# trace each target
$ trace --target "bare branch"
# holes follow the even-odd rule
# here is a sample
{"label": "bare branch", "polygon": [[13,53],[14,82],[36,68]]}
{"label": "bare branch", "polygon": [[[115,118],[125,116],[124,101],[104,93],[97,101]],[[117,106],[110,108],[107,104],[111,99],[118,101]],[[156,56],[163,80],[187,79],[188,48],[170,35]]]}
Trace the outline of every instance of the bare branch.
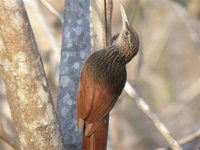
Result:
{"label": "bare branch", "polygon": [[184,90],[183,89],[183,93],[182,91],[179,97],[181,97],[178,99],[187,99],[187,101],[191,101],[190,100],[195,98],[196,97],[200,94],[200,88],[199,90],[200,84],[200,78],[198,79],[192,83],[189,87]]}
{"label": "bare branch", "polygon": [[140,19],[141,23],[140,32],[140,46],[139,55],[138,53],[139,58],[137,66],[136,77],[138,77],[140,73],[141,69],[144,59],[143,49],[144,45],[143,42],[144,44],[144,40],[143,36],[144,37],[145,21],[145,1],[143,0],[138,0],[138,4],[140,9]]}
{"label": "bare branch", "polygon": [[112,18],[112,10],[113,4],[112,0],[106,0],[105,2],[104,0],[105,13],[104,11],[105,17],[105,28],[106,38],[105,36],[106,40],[106,46],[110,45],[111,43],[111,32]]}
{"label": "bare branch", "polygon": [[63,25],[64,21],[63,18],[57,10],[46,0],[40,0],[41,3],[51,12],[54,16],[58,18],[58,19]]}
{"label": "bare branch", "polygon": [[[44,16],[41,11],[41,9],[39,6],[39,0],[29,1],[31,0],[24,0],[25,6],[27,8],[27,12],[30,19],[31,24],[34,34],[35,35],[37,44],[42,56],[46,56],[47,52],[48,53],[50,54],[49,58],[48,63],[45,63],[45,59],[43,59],[43,61],[47,77],[53,78],[53,80],[49,80],[50,84],[50,85],[54,85],[56,87],[58,86],[58,82],[60,58],[60,50],[58,45],[54,36],[53,36],[48,24],[45,21]],[[37,23],[40,22],[39,24]]]}
{"label": "bare branch", "polygon": [[[184,145],[189,143],[199,138],[200,138],[200,130],[196,131],[196,132],[189,135],[177,141],[179,145]],[[170,148],[157,148],[159,149],[155,149],[158,150],[167,150]]]}
{"label": "bare branch", "polygon": [[173,1],[165,0],[165,2],[169,4],[171,10],[175,12],[186,27],[190,35],[193,42],[199,51],[200,47],[200,35],[198,31],[198,25],[196,25],[187,12],[182,6],[177,4],[177,3]]}
{"label": "bare branch", "polygon": [[194,133],[183,138],[179,140],[178,141],[179,144],[182,145],[186,144],[190,142],[199,138],[200,138],[200,130],[199,130]]}
{"label": "bare branch", "polygon": [[171,115],[170,116],[175,115],[179,112],[181,112],[181,110],[185,107],[200,94],[200,87],[199,89],[200,83],[200,78],[195,81],[188,87],[184,90],[182,91],[178,98],[178,102],[177,100],[174,104],[172,104],[165,109],[161,114],[161,116],[162,116],[168,119],[168,118],[170,119],[172,118],[169,118],[169,113],[168,113],[169,111]]}
{"label": "bare branch", "polygon": [[17,141],[16,141],[8,134],[6,132],[3,127],[1,121],[0,124],[0,139],[1,139],[12,147],[13,149],[18,150],[19,149],[19,145],[18,145]]}
{"label": "bare branch", "polygon": [[3,124],[3,120],[10,124],[11,124],[11,122],[5,115],[0,112],[0,139],[1,139],[12,147],[14,148],[12,149],[18,150],[19,148],[19,144],[18,139],[16,139],[8,134],[4,128]]}
{"label": "bare branch", "polygon": [[143,98],[139,97],[135,90],[134,90],[130,84],[131,83],[126,82],[125,88],[124,88],[128,95],[132,98],[134,98],[138,108],[152,121],[154,125],[161,134],[165,139],[173,150],[182,150],[182,149],[178,143],[175,139],[171,134],[167,128],[160,120],[157,115],[150,110],[150,108]]}

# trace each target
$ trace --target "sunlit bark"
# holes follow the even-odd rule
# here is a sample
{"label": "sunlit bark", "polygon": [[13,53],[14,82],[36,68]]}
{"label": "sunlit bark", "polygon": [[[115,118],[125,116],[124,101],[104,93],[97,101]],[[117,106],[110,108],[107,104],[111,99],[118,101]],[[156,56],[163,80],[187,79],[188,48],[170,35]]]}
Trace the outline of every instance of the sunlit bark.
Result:
{"label": "sunlit bark", "polygon": [[0,75],[5,85],[7,93],[7,97],[8,101],[11,111],[12,117],[16,126],[19,138],[20,149],[29,150],[62,150],[62,143],[55,114],[53,110],[53,105],[52,100],[43,67],[42,61],[35,42],[27,15],[22,0],[15,0],[9,1],[5,0],[1,0],[0,3]]}

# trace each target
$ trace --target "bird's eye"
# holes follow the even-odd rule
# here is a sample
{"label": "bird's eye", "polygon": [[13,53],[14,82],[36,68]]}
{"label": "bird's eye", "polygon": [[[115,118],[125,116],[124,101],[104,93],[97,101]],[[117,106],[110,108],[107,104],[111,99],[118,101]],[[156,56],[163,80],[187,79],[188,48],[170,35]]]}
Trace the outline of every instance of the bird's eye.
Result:
{"label": "bird's eye", "polygon": [[125,33],[125,35],[128,35],[129,34],[127,30]]}

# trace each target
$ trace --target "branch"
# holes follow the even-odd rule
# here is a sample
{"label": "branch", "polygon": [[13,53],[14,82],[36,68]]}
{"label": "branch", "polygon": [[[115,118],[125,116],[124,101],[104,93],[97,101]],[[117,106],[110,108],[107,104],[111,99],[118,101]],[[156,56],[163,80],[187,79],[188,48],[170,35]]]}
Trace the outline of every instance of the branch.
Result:
{"label": "branch", "polygon": [[58,18],[58,19],[63,25],[64,21],[63,18],[57,10],[46,0],[40,0],[41,3],[51,12],[54,16]]}
{"label": "branch", "polygon": [[6,123],[10,123],[11,125],[11,121],[7,119],[9,118],[5,117],[5,115],[3,115],[0,111],[0,139],[1,139],[9,145],[14,149],[17,150],[19,149],[19,145],[17,144],[19,144],[18,140],[20,139],[16,139],[10,136],[5,130],[3,126],[3,120],[7,121],[6,122]]}
{"label": "branch", "polygon": [[[182,91],[180,95],[178,96],[178,100],[174,103],[168,106],[161,114],[162,117],[167,118],[167,120],[171,119],[172,118],[170,116],[175,116],[176,115],[181,112],[182,112],[183,108],[187,107],[192,101],[193,100],[197,100],[195,99],[200,93],[200,87],[199,89],[200,83],[200,78],[197,79],[197,80],[192,83],[192,84]],[[168,113],[169,111],[171,115],[169,116],[169,113]]]}
{"label": "branch", "polygon": [[141,24],[139,32],[140,32],[140,49],[138,54],[138,58],[139,57],[137,66],[136,71],[136,76],[138,79],[141,69],[142,65],[144,62],[144,56],[143,52],[144,44],[144,40],[143,36],[144,38],[145,20],[146,16],[145,15],[145,1],[143,0],[138,0],[138,3],[140,11],[140,20]]}
{"label": "branch", "polygon": [[197,139],[200,138],[200,130],[196,131],[196,132],[185,137],[179,140],[178,141],[179,144],[182,145],[189,143],[192,141]]}
{"label": "branch", "polygon": [[[105,22],[104,20],[105,24],[105,32],[106,36],[103,38],[106,38],[106,46],[112,45],[111,44],[111,35],[112,31],[111,33],[112,19],[112,15],[113,1],[111,0],[105,0],[104,3],[104,5],[105,9],[104,7],[105,12],[104,10],[105,18]],[[103,44],[102,48],[105,47]]]}
{"label": "branch", "polygon": [[[45,16],[42,14],[41,9],[39,6],[41,4],[36,0],[32,1],[28,0],[24,0],[25,6],[26,6],[28,15],[30,19],[31,24],[34,34],[36,38],[36,42],[38,43],[38,47],[40,51],[42,56],[45,69],[47,75],[47,79],[49,76],[49,80],[50,84],[48,85],[53,85],[53,88],[51,89],[57,88],[54,90],[57,90],[58,82],[60,58],[60,50],[56,40],[54,36],[53,36],[49,26],[45,20]],[[47,54],[50,54],[48,58],[48,59],[44,56],[47,56]],[[39,24],[37,23],[40,22]]]}
{"label": "branch", "polygon": [[1,139],[13,148],[13,149],[18,150],[19,148],[17,143],[18,142],[14,140],[11,136],[7,134],[3,127],[1,123],[0,124],[0,139]]}
{"label": "branch", "polygon": [[195,24],[194,20],[192,18],[185,9],[184,7],[173,1],[165,0],[165,2],[169,4],[170,10],[174,11],[186,27],[191,37],[192,41],[195,45],[198,50],[200,50],[200,36],[198,28],[198,24]]}
{"label": "branch", "polygon": [[59,75],[59,88],[58,95],[57,106],[56,110],[59,122],[61,133],[63,137],[65,150],[80,149],[82,144],[82,137],[80,132],[78,132],[76,124],[76,93],[80,72],[84,61],[89,54],[91,49],[90,25],[90,10],[89,12],[90,4],[90,0],[66,0],[65,3],[64,18],[63,35],[60,70]]}
{"label": "branch", "polygon": [[[177,141],[179,145],[184,145],[189,143],[199,138],[200,138],[200,130],[196,131],[196,132],[189,135]],[[159,149],[155,149],[158,150],[169,150],[169,148],[157,148]]]}
{"label": "branch", "polygon": [[41,58],[36,45],[35,41],[25,8],[22,0],[13,0],[12,3],[5,1],[0,1],[0,8],[1,12],[0,19],[1,24],[0,33],[0,75],[5,85],[6,89],[8,102],[11,110],[11,114],[17,130],[19,138],[20,145],[20,149],[32,149],[53,150],[57,149],[61,150],[63,149],[62,140],[60,135],[53,104]]}
{"label": "branch", "polygon": [[125,88],[124,88],[128,95],[132,98],[134,98],[138,108],[149,118],[157,129],[165,139],[173,150],[182,150],[182,149],[178,143],[174,138],[166,127],[160,120],[157,115],[150,110],[150,108],[143,98],[139,97],[135,90],[134,90],[130,84],[131,83],[126,82]]}

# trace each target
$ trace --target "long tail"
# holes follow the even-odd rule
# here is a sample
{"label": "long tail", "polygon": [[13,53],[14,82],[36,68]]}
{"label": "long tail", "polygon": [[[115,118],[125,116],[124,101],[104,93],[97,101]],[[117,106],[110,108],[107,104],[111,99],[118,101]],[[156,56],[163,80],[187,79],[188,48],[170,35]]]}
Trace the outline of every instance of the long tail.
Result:
{"label": "long tail", "polygon": [[91,136],[85,136],[84,134],[83,139],[83,150],[106,150],[107,140],[107,123],[106,123],[103,121],[96,130]]}

